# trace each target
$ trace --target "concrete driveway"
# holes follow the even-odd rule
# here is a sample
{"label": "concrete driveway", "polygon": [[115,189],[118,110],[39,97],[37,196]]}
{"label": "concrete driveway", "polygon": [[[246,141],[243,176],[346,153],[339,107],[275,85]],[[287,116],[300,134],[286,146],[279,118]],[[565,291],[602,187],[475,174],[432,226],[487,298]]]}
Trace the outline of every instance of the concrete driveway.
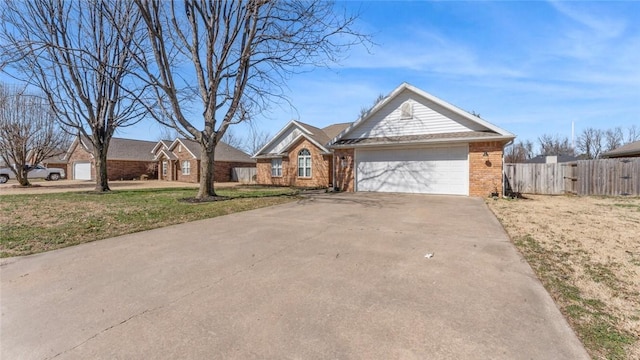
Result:
{"label": "concrete driveway", "polygon": [[95,242],[44,254],[19,258],[3,259],[1,267],[1,311],[0,346],[2,359],[451,359],[588,359],[588,355],[550,298],[481,199],[459,197],[380,194],[337,194],[315,196],[298,202]]}

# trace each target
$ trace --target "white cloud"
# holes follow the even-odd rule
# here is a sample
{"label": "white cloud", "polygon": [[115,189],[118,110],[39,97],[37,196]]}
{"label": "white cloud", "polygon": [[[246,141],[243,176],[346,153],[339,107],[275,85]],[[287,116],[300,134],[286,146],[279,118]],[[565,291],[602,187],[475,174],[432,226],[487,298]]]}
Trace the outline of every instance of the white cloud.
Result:
{"label": "white cloud", "polygon": [[[585,10],[585,4],[580,2],[581,8],[579,9],[574,5],[566,2],[554,1],[549,2],[557,11],[584,26],[588,32],[600,38],[604,38],[611,39],[620,36],[626,28],[626,21],[617,17],[614,18],[606,15],[602,10],[602,6],[590,12]],[[597,14],[593,12],[597,10]]]}
{"label": "white cloud", "polygon": [[402,69],[410,71],[419,71],[459,76],[493,76],[516,77],[521,76],[520,72],[512,68],[491,63],[489,58],[484,57],[469,45],[455,41],[437,32],[424,29],[413,29],[405,31],[399,28],[398,32],[379,40],[380,45],[373,48],[371,54],[361,50],[355,52],[345,63],[345,68],[374,69]]}

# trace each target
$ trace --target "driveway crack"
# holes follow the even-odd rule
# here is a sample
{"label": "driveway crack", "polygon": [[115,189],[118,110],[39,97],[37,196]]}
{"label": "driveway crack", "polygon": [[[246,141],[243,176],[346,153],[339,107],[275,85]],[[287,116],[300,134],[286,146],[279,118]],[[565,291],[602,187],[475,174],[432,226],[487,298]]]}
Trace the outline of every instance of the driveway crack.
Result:
{"label": "driveway crack", "polygon": [[63,351],[62,351],[47,359],[53,359],[70,352],[95,339],[101,335],[115,328],[125,324],[134,319],[144,315],[173,305],[187,298],[209,289],[224,281],[250,270],[256,265],[273,258],[291,249],[291,248],[300,246],[306,242],[321,235],[328,230],[323,230],[323,231],[307,237],[298,242],[292,246],[285,246],[280,249],[269,254],[252,262],[245,267],[235,271],[228,275],[220,278],[212,282],[208,283],[178,297],[164,304],[138,312],[121,321],[110,326],[98,332],[76,345]]}

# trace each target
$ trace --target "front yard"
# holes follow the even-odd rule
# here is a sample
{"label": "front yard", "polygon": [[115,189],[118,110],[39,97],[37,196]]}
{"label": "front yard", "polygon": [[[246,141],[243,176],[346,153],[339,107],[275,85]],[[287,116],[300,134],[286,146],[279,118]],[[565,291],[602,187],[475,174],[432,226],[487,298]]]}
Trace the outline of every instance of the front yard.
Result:
{"label": "front yard", "polygon": [[640,359],[640,198],[573,197],[565,196],[541,196],[527,195],[527,199],[486,201],[501,222],[517,247],[532,267],[594,359]]}
{"label": "front yard", "polygon": [[156,228],[284,203],[295,199],[296,190],[287,188],[269,188],[253,186],[239,186],[231,188],[218,189],[217,194],[232,198],[224,201],[193,204],[178,200],[195,196],[197,189],[187,188],[132,190],[121,190],[103,194],[87,192],[75,192],[46,194],[8,195],[0,196],[0,257],[27,255],[130,233]]}

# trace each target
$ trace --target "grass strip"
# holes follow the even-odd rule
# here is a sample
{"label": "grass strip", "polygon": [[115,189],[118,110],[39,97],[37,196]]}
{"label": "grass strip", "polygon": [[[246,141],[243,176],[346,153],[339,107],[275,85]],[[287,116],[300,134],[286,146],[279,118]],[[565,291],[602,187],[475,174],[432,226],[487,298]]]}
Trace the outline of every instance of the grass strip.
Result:
{"label": "grass strip", "polygon": [[224,201],[192,203],[179,200],[196,196],[197,189],[185,188],[130,190],[117,190],[106,193],[76,192],[30,195],[8,195],[0,197],[0,257],[22,256],[131,233],[198,220],[285,203],[296,199],[297,190],[289,188],[245,186],[217,190],[218,195],[229,199]]}

